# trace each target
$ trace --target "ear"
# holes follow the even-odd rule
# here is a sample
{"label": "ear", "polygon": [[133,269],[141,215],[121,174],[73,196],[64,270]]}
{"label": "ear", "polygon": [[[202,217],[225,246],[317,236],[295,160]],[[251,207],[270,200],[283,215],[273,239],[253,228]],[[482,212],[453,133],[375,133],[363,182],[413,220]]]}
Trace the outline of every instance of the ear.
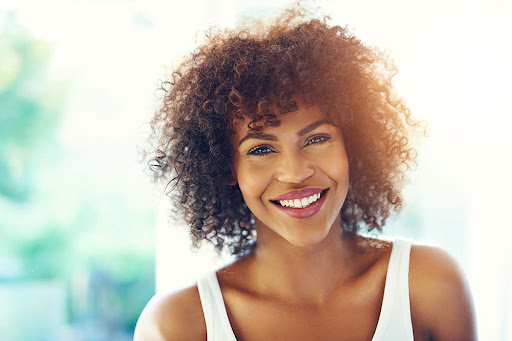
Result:
{"label": "ear", "polygon": [[231,169],[231,174],[230,179],[225,183],[228,185],[234,186],[238,184],[237,177],[235,172],[234,169]]}
{"label": "ear", "polygon": [[225,183],[232,186],[234,186],[238,184],[238,183],[235,173],[234,175],[234,172],[230,179]]}

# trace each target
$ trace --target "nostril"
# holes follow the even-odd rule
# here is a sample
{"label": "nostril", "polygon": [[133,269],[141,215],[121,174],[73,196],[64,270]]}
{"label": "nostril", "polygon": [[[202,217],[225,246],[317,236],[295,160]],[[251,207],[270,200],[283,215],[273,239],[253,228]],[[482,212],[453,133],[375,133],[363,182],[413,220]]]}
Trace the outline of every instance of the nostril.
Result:
{"label": "nostril", "polygon": [[307,163],[300,162],[298,161],[288,162],[284,161],[277,171],[275,177],[278,181],[292,183],[298,183],[302,182],[306,179],[314,175],[315,171],[314,167]]}

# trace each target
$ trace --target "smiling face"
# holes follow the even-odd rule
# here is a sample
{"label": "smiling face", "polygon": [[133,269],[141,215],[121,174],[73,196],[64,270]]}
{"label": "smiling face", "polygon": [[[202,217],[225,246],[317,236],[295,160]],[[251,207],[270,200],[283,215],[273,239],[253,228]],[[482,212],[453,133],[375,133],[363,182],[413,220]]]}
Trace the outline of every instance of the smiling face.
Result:
{"label": "smiling face", "polygon": [[[318,245],[328,236],[335,222],[338,222],[334,228],[339,229],[339,220],[340,210],[345,200],[349,184],[349,166],[340,129],[330,124],[326,116],[318,106],[307,105],[301,101],[297,101],[300,107],[297,111],[280,116],[281,124],[276,127],[267,127],[257,134],[249,134],[246,121],[239,125],[232,140],[234,148],[234,167],[236,179],[246,204],[255,217],[259,246],[261,236],[281,238],[296,246],[304,247]],[[330,234],[339,237],[338,233]]]}

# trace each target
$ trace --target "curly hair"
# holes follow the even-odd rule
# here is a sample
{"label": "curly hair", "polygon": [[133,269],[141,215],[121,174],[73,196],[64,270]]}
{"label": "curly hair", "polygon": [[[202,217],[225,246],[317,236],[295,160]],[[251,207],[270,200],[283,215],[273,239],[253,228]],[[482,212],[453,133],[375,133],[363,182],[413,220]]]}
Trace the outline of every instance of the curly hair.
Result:
{"label": "curly hair", "polygon": [[186,58],[161,86],[164,91],[162,104],[156,111],[151,123],[155,148],[149,162],[155,181],[164,180],[173,185],[173,190],[168,192],[175,202],[174,211],[179,213],[189,227],[193,246],[198,248],[204,239],[213,244],[217,252],[228,250],[230,254],[239,257],[252,251],[257,245],[254,221],[238,186],[228,184],[233,177],[233,147],[230,140],[238,121],[250,119],[248,127],[252,132],[280,124],[279,115],[292,113],[298,109],[294,96],[300,96],[305,102],[319,105],[333,123],[341,129],[349,162],[350,182],[347,197],[341,210],[341,228],[346,235],[355,235],[363,229],[381,231],[388,217],[401,210],[403,204],[402,189],[408,169],[415,163],[416,153],[410,142],[409,135],[412,127],[417,126],[404,102],[394,95],[391,80],[398,70],[384,53],[361,42],[347,28],[328,25],[329,17],[323,16],[317,17],[298,3],[268,23],[254,19],[247,21],[236,29],[207,33],[205,42]]}

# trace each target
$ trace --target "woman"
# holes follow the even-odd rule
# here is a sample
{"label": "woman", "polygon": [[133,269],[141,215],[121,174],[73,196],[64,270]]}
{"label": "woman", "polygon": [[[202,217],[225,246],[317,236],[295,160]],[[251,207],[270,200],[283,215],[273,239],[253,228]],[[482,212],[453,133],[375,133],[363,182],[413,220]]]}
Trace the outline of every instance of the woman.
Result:
{"label": "woman", "polygon": [[474,340],[476,336],[473,310],[469,288],[456,262],[442,249],[413,244],[408,239],[382,240],[362,236],[361,232],[382,229],[387,219],[402,208],[401,190],[408,170],[415,160],[415,152],[409,142],[409,133],[418,127],[403,102],[392,95],[391,80],[396,70],[383,54],[365,45],[344,28],[328,25],[326,19],[312,19],[312,14],[297,5],[266,26],[258,21],[237,30],[211,34],[206,42],[184,61],[164,88],[166,92],[162,106],[151,122],[159,140],[155,160],[157,180],[172,177],[176,207],[187,222],[195,247],[205,240],[215,245],[218,251],[227,250],[237,258],[234,262],[198,280],[197,284],[178,292],[153,298],[142,313],[135,332],[135,340],[413,340]]}

